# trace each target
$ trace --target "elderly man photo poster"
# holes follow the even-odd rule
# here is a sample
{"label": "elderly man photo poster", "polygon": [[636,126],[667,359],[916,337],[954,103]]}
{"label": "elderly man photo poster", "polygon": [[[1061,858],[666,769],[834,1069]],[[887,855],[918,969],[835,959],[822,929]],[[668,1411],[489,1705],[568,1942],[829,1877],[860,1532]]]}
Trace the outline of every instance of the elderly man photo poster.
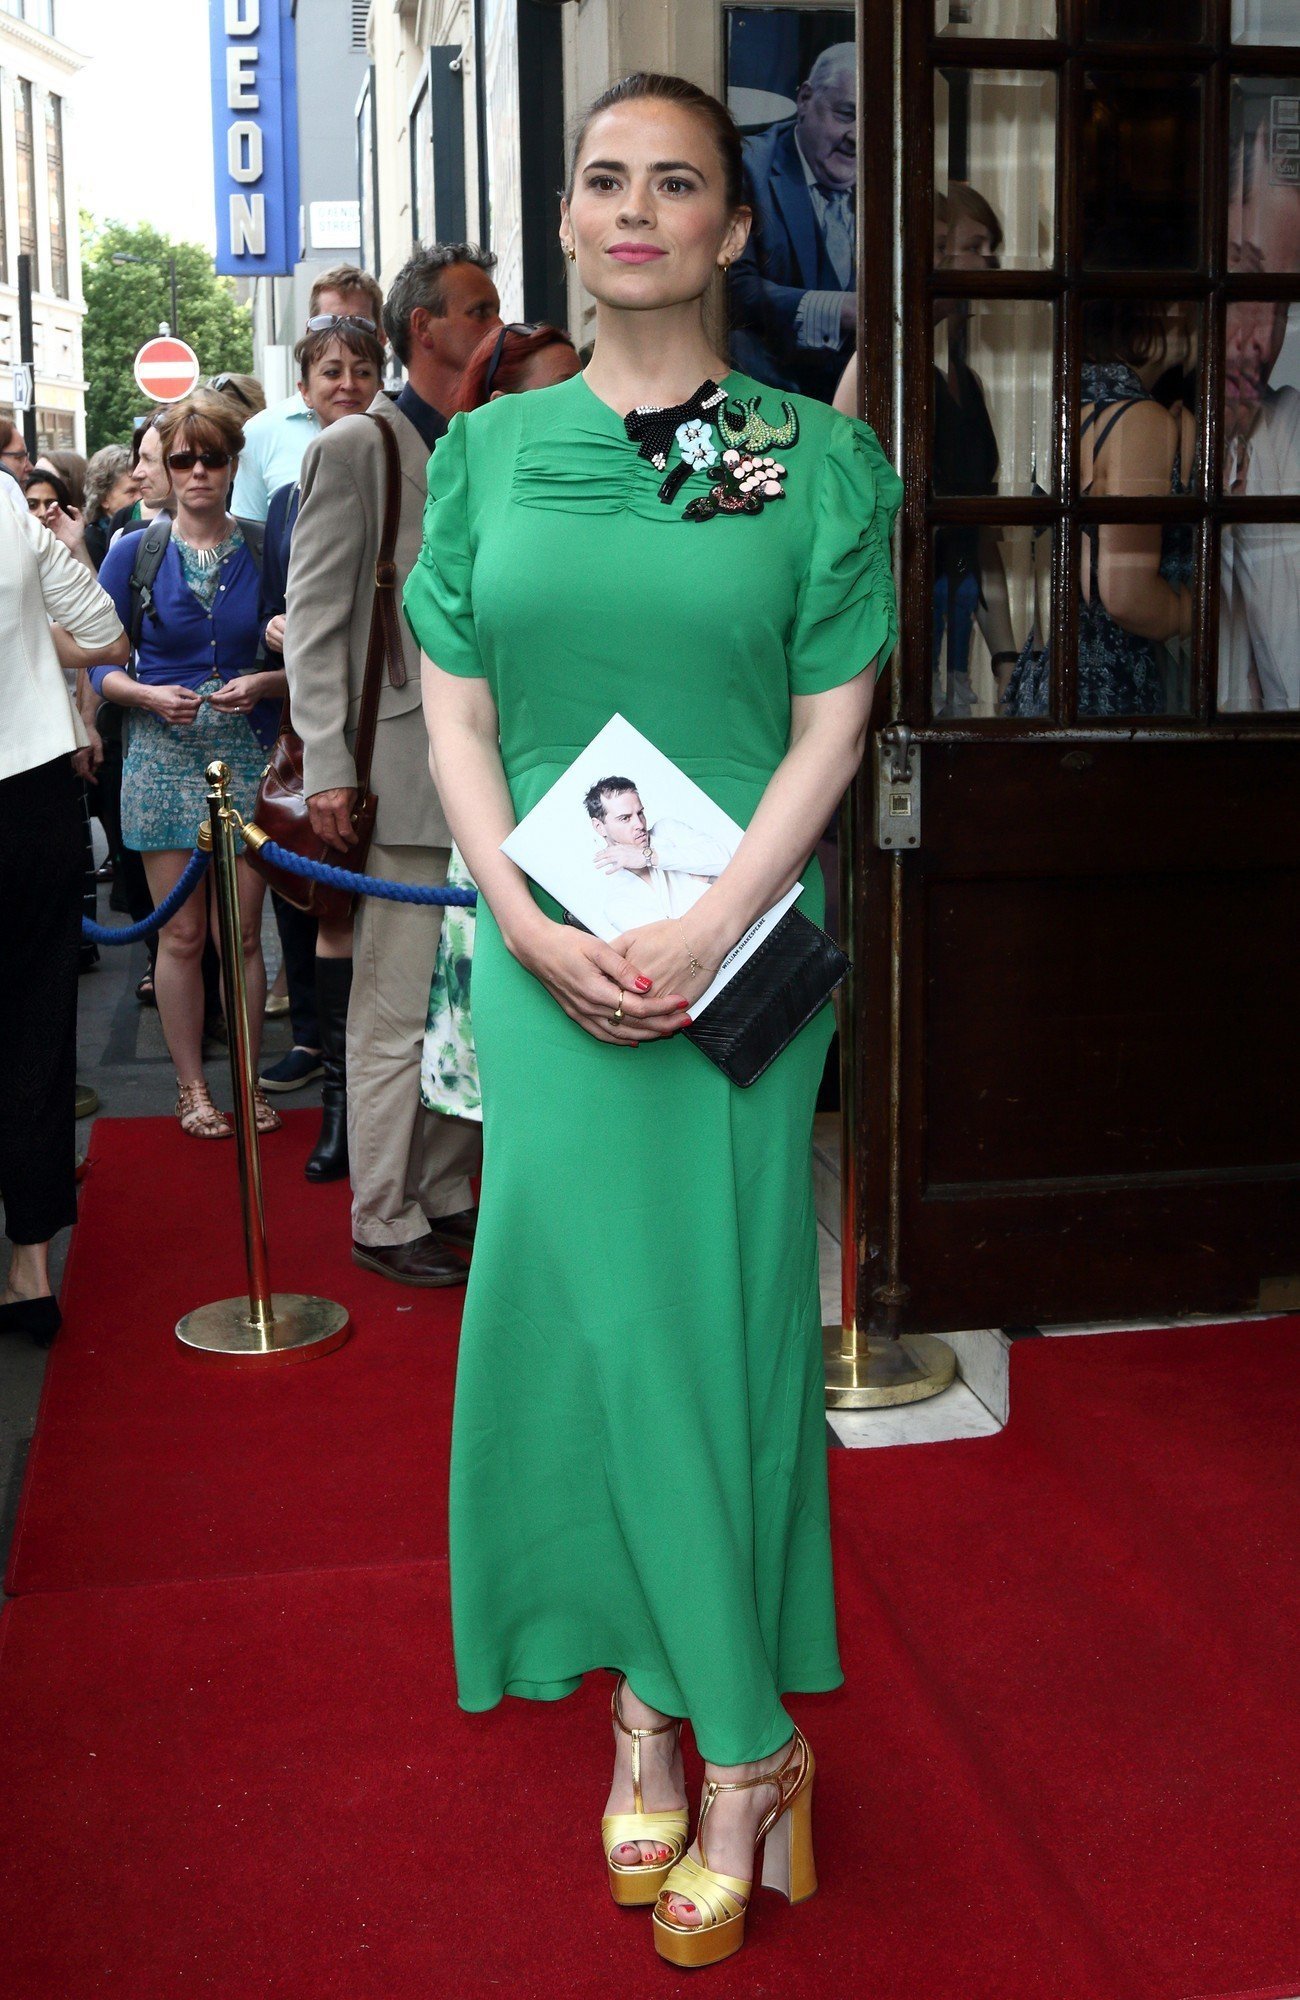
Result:
{"label": "elderly man photo poster", "polygon": [[851,8],[733,7],[727,9],[727,99],[743,135],[748,199],[755,219],[748,245],[728,275],[730,343],[733,365],[759,381],[829,401],[853,352],[856,332],[856,55]]}

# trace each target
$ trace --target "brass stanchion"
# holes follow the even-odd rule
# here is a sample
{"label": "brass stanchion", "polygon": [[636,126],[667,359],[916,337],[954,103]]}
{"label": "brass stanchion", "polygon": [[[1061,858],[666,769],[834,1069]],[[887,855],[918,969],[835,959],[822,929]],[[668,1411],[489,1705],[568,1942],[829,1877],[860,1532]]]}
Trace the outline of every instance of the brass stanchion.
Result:
{"label": "brass stanchion", "polygon": [[186,1314],[176,1326],[177,1339],[196,1353],[269,1363],[296,1360],[326,1354],[346,1339],[349,1315],[342,1305],[312,1296],[271,1293],[254,1100],[254,1076],[249,1028],[236,869],[235,827],[237,816],[229,798],[229,769],[220,761],[207,766],[209,826],[204,829],[213,855],[222,948],[223,986],[228,1032],[248,1284],[248,1297],[223,1299]]}

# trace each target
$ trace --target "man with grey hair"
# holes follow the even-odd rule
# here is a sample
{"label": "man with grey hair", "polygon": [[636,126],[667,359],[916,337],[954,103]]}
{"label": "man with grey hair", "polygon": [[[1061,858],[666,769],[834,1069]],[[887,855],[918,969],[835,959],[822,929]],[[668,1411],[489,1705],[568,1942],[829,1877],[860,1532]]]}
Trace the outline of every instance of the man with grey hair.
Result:
{"label": "man with grey hair", "polygon": [[[500,316],[491,255],[465,243],[418,248],[396,277],[384,305],[384,325],[408,379],[395,403],[381,392],[366,414],[340,418],[310,445],[301,470],[301,506],[291,543],[284,639],[293,724],[303,740],[304,789],[313,828],[323,841],[342,852],[356,843],[350,818],[358,796],[353,754],[376,588],[376,563],[386,508],[387,462],[381,424],[393,431],[401,467],[393,597],[403,653],[384,662],[370,782],[379,802],[367,870],[390,881],[440,886],[446,881],[451,838],[431,776],[422,708],[419,648],[399,612],[403,587],[420,553],[429,456],[447,426],[454,385],[470,353]],[[327,1080],[346,1087],[354,1262],[400,1283],[428,1286],[462,1283],[474,1226],[469,1177],[478,1168],[480,1127],[422,1110],[419,1060],[441,921],[437,909],[362,897],[358,903],[352,960],[318,957],[318,1007]]]}
{"label": "man with grey hair", "polygon": [[839,42],[822,51],[796,95],[794,116],[744,140],[747,196],[755,220],[747,246],[730,273],[729,293],[733,322],[731,349],[736,365],[760,381],[830,400],[853,348],[856,328],[856,50],[853,42]]}

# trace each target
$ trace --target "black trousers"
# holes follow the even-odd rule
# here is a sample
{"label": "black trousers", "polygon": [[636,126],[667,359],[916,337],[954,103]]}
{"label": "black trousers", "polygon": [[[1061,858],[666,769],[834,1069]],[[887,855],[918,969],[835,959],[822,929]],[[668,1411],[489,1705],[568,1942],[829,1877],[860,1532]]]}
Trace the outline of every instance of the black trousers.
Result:
{"label": "black trousers", "polygon": [[0,780],[0,943],[5,967],[0,982],[0,1189],[10,1241],[21,1244],[42,1243],[76,1220],[74,1123],[77,1002],[85,818],[81,785],[66,754],[38,768]]}
{"label": "black trousers", "polygon": [[317,1012],[315,982],[315,963],[317,924],[315,917],[299,909],[273,891],[272,899],[285,967],[291,1026],[294,1045],[313,1050],[320,1050],[321,1038]]}
{"label": "black trousers", "polygon": [[[141,921],[151,915],[153,904],[141,855],[123,846],[121,824],[121,796],[123,772],[123,752],[120,728],[104,731],[104,758],[96,784],[91,793],[91,804],[103,826],[115,872],[115,885],[122,889],[132,923]],[[148,941],[150,969],[156,961],[156,932]],[[106,711],[120,715],[110,704],[104,704],[101,710],[101,729]]]}

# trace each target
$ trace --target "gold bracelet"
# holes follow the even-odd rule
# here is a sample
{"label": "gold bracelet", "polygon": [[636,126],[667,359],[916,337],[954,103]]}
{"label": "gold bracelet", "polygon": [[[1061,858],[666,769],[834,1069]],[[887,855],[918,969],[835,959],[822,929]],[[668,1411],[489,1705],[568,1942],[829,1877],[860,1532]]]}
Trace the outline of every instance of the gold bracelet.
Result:
{"label": "gold bracelet", "polygon": [[689,969],[691,976],[699,976],[703,974],[705,969],[692,952],[689,961]]}

